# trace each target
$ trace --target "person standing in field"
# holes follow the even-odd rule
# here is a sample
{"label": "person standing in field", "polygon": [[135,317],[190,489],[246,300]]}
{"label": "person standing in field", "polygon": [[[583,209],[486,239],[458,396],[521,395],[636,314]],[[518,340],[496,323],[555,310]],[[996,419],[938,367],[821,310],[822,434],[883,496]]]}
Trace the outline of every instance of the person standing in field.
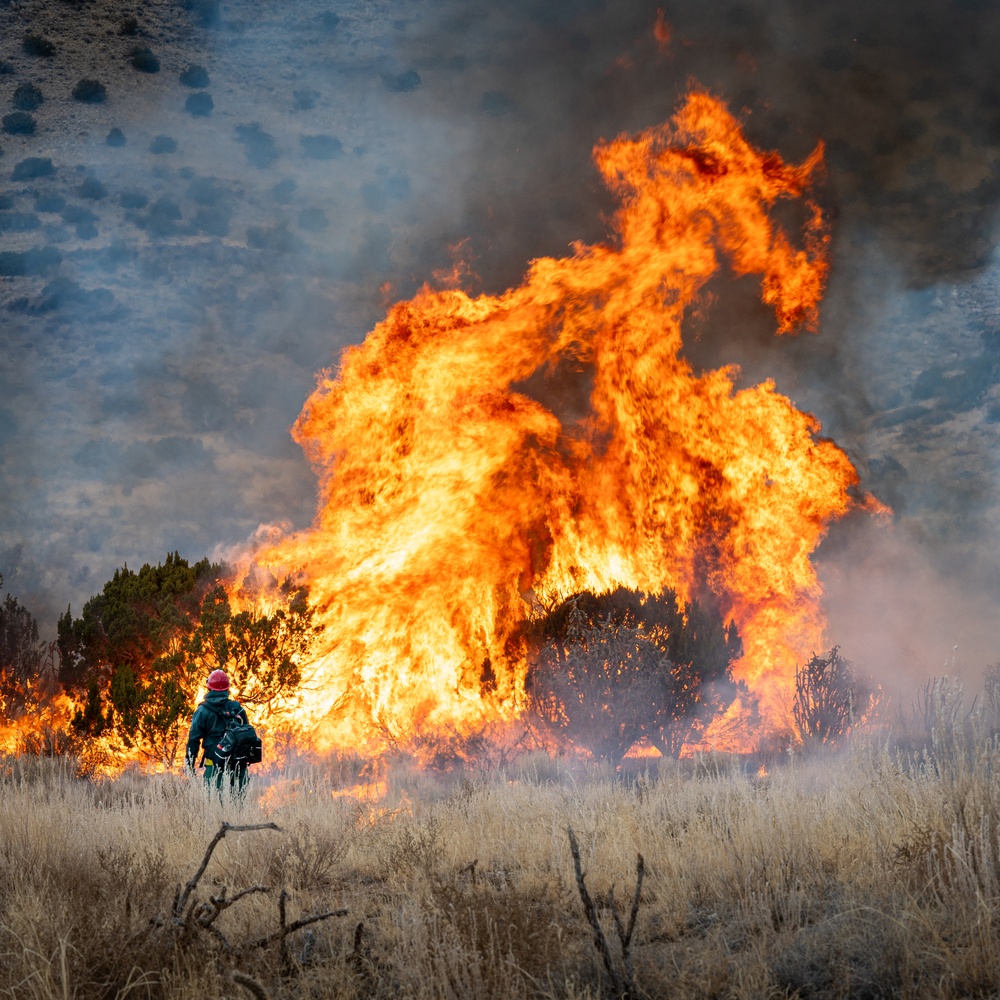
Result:
{"label": "person standing in field", "polygon": [[[227,764],[215,758],[218,745],[226,731],[230,718],[244,725],[249,724],[246,712],[238,702],[229,698],[230,680],[223,670],[215,669],[207,677],[207,694],[194,712],[188,737],[185,756],[188,769],[193,773],[198,763],[205,767],[204,779],[207,786],[222,790],[227,776],[229,790],[240,793],[247,782],[247,763],[243,761]],[[197,760],[201,750],[201,761]]]}

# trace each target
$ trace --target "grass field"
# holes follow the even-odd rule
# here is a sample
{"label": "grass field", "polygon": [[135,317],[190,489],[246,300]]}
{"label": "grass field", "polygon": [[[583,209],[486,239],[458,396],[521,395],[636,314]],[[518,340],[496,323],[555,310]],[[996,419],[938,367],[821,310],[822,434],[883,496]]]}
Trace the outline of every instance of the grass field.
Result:
{"label": "grass field", "polygon": [[[593,998],[630,993],[636,997],[986,997],[1000,989],[1000,889],[997,860],[1000,849],[1000,750],[979,716],[940,712],[926,733],[905,751],[873,738],[837,755],[787,755],[764,775],[747,774],[738,762],[712,757],[656,766],[625,779],[570,762],[529,754],[503,771],[434,776],[385,764],[368,785],[356,785],[355,761],[301,762],[255,779],[245,803],[221,803],[183,776],[130,774],[109,780],[77,779],[70,760],[7,757],[0,766],[0,995],[16,998],[233,997]],[[569,829],[579,840],[583,877],[608,945],[608,965],[596,948],[571,857]],[[635,931],[625,953],[615,927],[614,908],[627,925],[641,853],[645,869]],[[236,825],[277,824],[278,830],[225,831],[199,880],[194,875],[224,822]],[[293,931],[298,919],[347,910]],[[243,889],[256,890],[227,905]]]}

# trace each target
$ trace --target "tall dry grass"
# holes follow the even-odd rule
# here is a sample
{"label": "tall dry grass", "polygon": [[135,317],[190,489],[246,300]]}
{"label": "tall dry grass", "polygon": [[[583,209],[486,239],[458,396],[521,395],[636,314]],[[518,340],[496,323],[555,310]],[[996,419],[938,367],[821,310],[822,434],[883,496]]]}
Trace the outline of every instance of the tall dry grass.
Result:
{"label": "tall dry grass", "polygon": [[[6,758],[0,767],[0,995],[31,1000],[143,997],[491,998],[608,996],[610,983],[581,902],[566,830],[575,831],[585,879],[616,963],[622,962],[609,906],[611,894],[627,909],[635,883],[637,854],[645,858],[645,878],[630,955],[637,995],[655,998],[874,997],[921,998],[995,996],[1000,988],[1000,748],[987,730],[950,711],[943,695],[926,732],[905,752],[869,741],[835,757],[791,757],[760,778],[716,758],[665,765],[628,780],[537,756],[523,758],[501,773],[434,778],[401,768],[385,771],[377,785],[343,794],[352,772],[344,762],[300,763],[256,780],[245,803],[220,802],[183,776],[129,774],[109,781],[78,780],[68,763],[36,758]],[[243,825],[277,823],[281,831],[226,832],[191,896],[201,904],[255,886],[262,889],[223,909],[208,930],[174,916],[175,891],[190,881],[222,822]],[[259,945],[280,930],[280,890],[287,891],[286,926],[303,916],[345,908],[348,912]]]}

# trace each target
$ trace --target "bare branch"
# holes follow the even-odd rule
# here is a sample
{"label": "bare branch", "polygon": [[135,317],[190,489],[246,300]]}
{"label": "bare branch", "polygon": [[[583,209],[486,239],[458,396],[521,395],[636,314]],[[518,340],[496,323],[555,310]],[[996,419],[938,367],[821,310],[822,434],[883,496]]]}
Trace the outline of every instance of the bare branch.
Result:
{"label": "bare branch", "polygon": [[242,986],[258,1000],[269,1000],[269,996],[263,986],[251,977],[238,971],[234,971],[231,977],[234,983]]}
{"label": "bare branch", "polygon": [[191,911],[184,917],[183,912],[206,869],[217,845],[225,836],[227,832],[245,832],[268,829],[281,830],[275,823],[244,825],[232,825],[227,822],[223,822],[220,828],[208,845],[200,867],[181,893],[175,897],[173,915],[176,920],[181,920],[186,923],[191,915]]}
{"label": "bare branch", "polygon": [[572,828],[568,828],[568,834],[578,890],[584,906],[585,914],[593,932],[595,946],[600,952],[603,963],[616,991],[620,996],[622,991],[618,974],[615,968],[607,941],[599,922],[595,906],[586,886],[578,843]]}

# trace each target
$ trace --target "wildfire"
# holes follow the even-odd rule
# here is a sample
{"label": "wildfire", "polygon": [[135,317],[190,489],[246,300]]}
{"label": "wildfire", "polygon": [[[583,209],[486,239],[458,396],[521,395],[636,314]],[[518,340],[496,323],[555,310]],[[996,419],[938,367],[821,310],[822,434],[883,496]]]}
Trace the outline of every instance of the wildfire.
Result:
{"label": "wildfire", "polygon": [[[817,436],[819,423],[777,392],[771,381],[735,392],[733,367],[696,375],[682,355],[681,323],[724,255],[736,275],[761,274],[762,299],[776,311],[778,333],[814,326],[827,272],[823,219],[810,201],[800,247],[768,215],[778,199],[800,199],[823,162],[821,145],[798,167],[752,147],[720,100],[694,92],[667,125],[598,145],[593,157],[606,183],[620,199],[612,243],[573,246],[570,256],[533,260],[522,284],[494,297],[425,287],[411,300],[394,305],[361,345],[346,349],[336,372],[325,371],[293,429],[320,477],[320,506],[313,528],[270,544],[254,555],[260,565],[304,574],[324,625],[304,702],[319,748],[358,745],[376,732],[395,740],[470,728],[516,716],[524,701],[525,654],[515,637],[533,602],[555,601],[585,588],[599,593],[618,586],[711,599],[740,626],[746,652],[736,671],[758,697],[766,724],[787,725],[795,666],[822,645],[821,588],[809,559],[830,521],[848,511],[857,474],[843,451]],[[589,405],[583,415],[551,402],[547,385],[559,375],[589,386]]]}

